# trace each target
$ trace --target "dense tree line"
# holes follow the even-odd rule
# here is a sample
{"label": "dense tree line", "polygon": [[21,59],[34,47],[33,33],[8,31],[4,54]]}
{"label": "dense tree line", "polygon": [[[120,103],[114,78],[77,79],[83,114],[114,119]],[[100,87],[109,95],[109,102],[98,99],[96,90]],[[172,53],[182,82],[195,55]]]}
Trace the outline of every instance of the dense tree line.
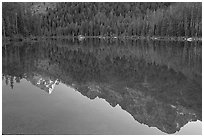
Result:
{"label": "dense tree line", "polygon": [[82,3],[70,2],[68,3],[3,3],[3,16],[2,20],[3,26],[3,36],[12,36],[18,34],[26,36],[30,35],[39,36],[76,36],[80,35],[91,36],[172,36],[201,37],[202,33],[202,3],[164,3],[160,2],[154,3],[135,3],[131,2],[127,3],[107,3],[103,2],[90,3],[86,2]]}

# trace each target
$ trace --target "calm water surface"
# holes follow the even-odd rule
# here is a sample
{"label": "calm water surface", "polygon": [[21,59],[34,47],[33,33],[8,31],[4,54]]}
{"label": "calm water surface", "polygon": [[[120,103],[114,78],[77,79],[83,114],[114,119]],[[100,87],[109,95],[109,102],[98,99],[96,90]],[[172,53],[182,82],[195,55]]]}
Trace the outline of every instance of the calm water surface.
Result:
{"label": "calm water surface", "polygon": [[85,41],[71,40],[51,40],[43,42],[29,43],[17,43],[3,44],[2,51],[2,68],[3,74],[2,79],[2,126],[3,134],[201,134],[202,118],[202,62],[201,43],[153,41],[101,41],[96,39],[92,40],[90,39]]}

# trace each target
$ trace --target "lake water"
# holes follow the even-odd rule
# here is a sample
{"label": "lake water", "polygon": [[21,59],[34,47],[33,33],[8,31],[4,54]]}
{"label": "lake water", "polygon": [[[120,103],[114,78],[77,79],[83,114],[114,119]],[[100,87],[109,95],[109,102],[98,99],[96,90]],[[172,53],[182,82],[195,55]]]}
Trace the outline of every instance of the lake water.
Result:
{"label": "lake water", "polygon": [[32,43],[15,43],[3,44],[2,49],[2,130],[3,134],[90,134],[177,134],[202,134],[202,56],[201,43],[193,42],[140,41],[133,40],[123,41],[102,41],[98,39],[91,39],[80,41],[74,39],[66,40],[56,40],[51,40]]}

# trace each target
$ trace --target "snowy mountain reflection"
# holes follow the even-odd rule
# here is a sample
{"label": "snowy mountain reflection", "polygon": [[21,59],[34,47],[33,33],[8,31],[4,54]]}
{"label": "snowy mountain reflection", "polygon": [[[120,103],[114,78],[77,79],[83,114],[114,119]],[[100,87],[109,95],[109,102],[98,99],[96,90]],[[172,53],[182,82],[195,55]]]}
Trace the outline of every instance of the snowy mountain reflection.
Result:
{"label": "snowy mountain reflection", "polygon": [[88,40],[81,42],[69,40],[56,42],[58,41],[54,41],[43,42],[30,44],[30,43],[3,45],[2,52],[2,56],[3,78],[7,84],[13,88],[15,82],[19,83],[23,78],[50,94],[53,92],[54,86],[61,82],[72,87],[85,96],[91,99],[95,99],[97,97],[105,99],[110,105],[114,107],[118,104],[126,111],[132,115],[134,119],[151,127],[156,127],[163,132],[171,134],[177,131],[186,124],[191,121],[202,120],[202,62],[201,43],[165,42],[130,41],[126,42],[119,41],[115,42],[108,42],[96,40]]}

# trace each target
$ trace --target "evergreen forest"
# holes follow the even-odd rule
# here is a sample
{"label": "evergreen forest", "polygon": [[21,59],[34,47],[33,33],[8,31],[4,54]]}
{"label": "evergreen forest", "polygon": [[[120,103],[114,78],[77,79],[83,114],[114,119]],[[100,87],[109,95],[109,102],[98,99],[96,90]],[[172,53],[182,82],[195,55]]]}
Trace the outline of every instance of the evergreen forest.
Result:
{"label": "evergreen forest", "polygon": [[31,3],[21,2],[2,2],[2,33],[3,37],[9,37],[11,38],[17,36],[25,37],[60,36],[77,36],[81,35],[86,36],[107,36],[122,37],[129,36],[158,37],[202,37],[202,3],[194,2],[187,3],[187,2],[178,3],[166,2],[64,2],[58,2],[54,3],[46,2],[35,2]]}

